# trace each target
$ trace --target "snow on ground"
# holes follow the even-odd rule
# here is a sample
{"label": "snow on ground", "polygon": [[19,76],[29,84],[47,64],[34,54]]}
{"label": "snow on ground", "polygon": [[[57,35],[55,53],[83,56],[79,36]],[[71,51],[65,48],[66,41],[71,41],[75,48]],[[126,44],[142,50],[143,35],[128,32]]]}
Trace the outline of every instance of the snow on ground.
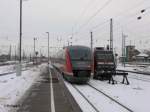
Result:
{"label": "snow on ground", "polygon": [[65,81],[65,83],[69,90],[72,94],[75,99],[80,107],[83,111],[84,112],[96,112],[92,107],[80,94],[73,88],[71,84]]}
{"label": "snow on ground", "polygon": [[15,65],[3,65],[5,66],[0,66],[0,74],[10,72],[15,70]]}
{"label": "snow on ground", "polygon": [[143,71],[148,72],[150,72],[150,66],[147,66],[147,67],[143,69]]}
{"label": "snow on ground", "polygon": [[[101,90],[115,99],[117,99],[117,100],[131,109],[135,112],[146,112],[150,111],[150,105],[149,107],[150,101],[149,99],[150,95],[150,82],[145,82],[143,81],[130,78],[129,77],[130,85],[119,84],[119,83],[114,85],[108,84],[108,80],[107,82],[103,81],[105,82],[95,80],[91,80],[90,83],[91,84],[95,87]],[[118,76],[116,80],[121,81],[122,81],[122,77]]]}
{"label": "snow on ground", "polygon": [[[149,107],[150,102],[149,97],[150,99],[150,76],[148,75],[144,75],[133,73],[129,73],[128,75],[128,79],[130,83],[130,85],[121,84],[121,82],[123,78],[122,76],[115,76],[114,78],[117,82],[117,84],[113,85],[112,84],[108,84],[108,81],[103,81],[91,79],[89,83],[90,84],[100,90],[104,92],[121,103],[135,112],[149,112],[150,110],[150,105]],[[80,89],[89,99],[90,97],[92,101],[101,111],[102,112],[117,112],[119,111],[115,109],[115,106],[112,107],[113,103],[110,101],[108,104],[103,97],[106,97],[104,96],[102,97],[98,95],[98,93],[93,91],[86,87],[88,85],[80,85]],[[89,105],[79,93],[68,83],[66,83],[67,86],[74,97],[79,104],[83,111],[84,112],[94,112],[91,108]],[[125,68],[128,70],[134,69],[131,66],[129,69]],[[88,111],[89,109],[90,111]],[[123,109],[122,111],[124,111]]]}
{"label": "snow on ground", "polygon": [[5,62],[0,62],[0,66],[6,65],[15,64],[17,62],[15,61],[7,61]]}
{"label": "snow on ground", "polygon": [[110,98],[105,97],[105,96],[94,89],[87,85],[77,85],[77,87],[86,97],[87,98],[91,101],[89,102],[93,102],[91,103],[94,104],[95,107],[101,112],[109,112],[111,109],[111,112],[127,112],[129,111],[125,109],[119,105],[109,99]]}
{"label": "snow on ground", "polygon": [[143,66],[133,65],[126,64],[126,66],[125,67],[120,64],[118,64],[117,69],[122,70],[134,71],[139,72],[137,71],[149,73],[150,71],[150,66],[148,65]]}
{"label": "snow on ground", "polygon": [[[133,79],[129,79],[130,81],[130,85],[126,85],[122,84],[119,83],[114,85],[108,84],[108,81],[103,81],[95,80],[91,79],[89,83],[98,89],[104,92],[121,103],[129,108],[135,112],[149,112],[150,110],[150,105],[149,107],[150,101],[149,99],[150,95],[150,82],[146,82],[138,80]],[[81,92],[83,92],[86,97],[99,109],[99,111],[104,112],[127,112],[127,110],[125,109],[123,109],[119,106],[117,104],[115,105],[113,101],[111,101],[104,96],[102,94],[95,91],[90,88],[87,87],[87,85],[78,85],[78,88],[79,86]],[[95,112],[93,109],[79,93],[68,83],[66,83],[67,86],[77,102],[83,111],[84,112]],[[122,77],[117,77],[117,79],[115,80],[122,81]]]}
{"label": "snow on ground", "polygon": [[42,73],[46,65],[44,63],[42,66],[41,64],[38,68],[34,67],[36,68],[31,68],[30,70],[24,71],[23,70],[22,75],[17,77],[15,73],[9,75],[1,76],[0,77],[0,92],[1,90],[0,95],[0,112],[8,112],[11,108],[11,106],[15,105],[15,104],[24,94],[38,78],[40,74],[41,73]]}
{"label": "snow on ground", "polygon": [[[11,64],[13,65],[6,65],[0,66],[0,74],[6,73],[9,72],[15,72],[16,70],[16,66],[18,65],[14,64]],[[25,63],[22,63],[22,68],[24,68],[22,69],[27,68],[27,65],[32,64],[32,62],[27,63],[23,62]]]}

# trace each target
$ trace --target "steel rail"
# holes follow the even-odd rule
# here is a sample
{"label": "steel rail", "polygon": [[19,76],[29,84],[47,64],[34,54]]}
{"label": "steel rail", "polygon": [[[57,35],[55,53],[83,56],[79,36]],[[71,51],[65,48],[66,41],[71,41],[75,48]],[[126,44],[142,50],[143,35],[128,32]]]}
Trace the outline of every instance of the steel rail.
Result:
{"label": "steel rail", "polygon": [[129,108],[116,100],[108,95],[102,91],[96,88],[90,84],[88,84],[89,86],[102,94],[116,103],[124,108],[130,112],[135,112]]}
{"label": "steel rail", "polygon": [[73,85],[71,86],[77,90],[77,93],[78,91],[80,95],[93,107],[96,112],[100,112],[90,101],[86,98],[80,90],[76,87],[74,86],[76,85]]}

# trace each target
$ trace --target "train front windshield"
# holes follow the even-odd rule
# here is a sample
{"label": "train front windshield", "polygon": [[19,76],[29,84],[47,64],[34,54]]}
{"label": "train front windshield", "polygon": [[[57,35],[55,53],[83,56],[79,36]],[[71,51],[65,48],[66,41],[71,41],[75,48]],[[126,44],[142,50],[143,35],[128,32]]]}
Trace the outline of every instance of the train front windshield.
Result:
{"label": "train front windshield", "polygon": [[112,61],[114,60],[113,53],[110,51],[96,51],[96,60],[103,61],[105,60],[113,62]]}
{"label": "train front windshield", "polygon": [[76,60],[87,61],[91,61],[91,53],[90,49],[84,48],[77,48],[75,49],[70,49],[69,53],[70,51],[70,56],[71,60]]}

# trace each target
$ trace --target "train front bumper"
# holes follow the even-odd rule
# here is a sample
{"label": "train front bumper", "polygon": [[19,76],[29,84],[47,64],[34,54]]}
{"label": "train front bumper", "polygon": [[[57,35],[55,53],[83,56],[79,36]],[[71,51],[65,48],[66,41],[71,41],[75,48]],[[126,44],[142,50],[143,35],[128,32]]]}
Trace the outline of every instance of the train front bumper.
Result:
{"label": "train front bumper", "polygon": [[69,75],[64,75],[64,78],[71,83],[83,84],[87,83],[90,79],[90,77],[77,77]]}

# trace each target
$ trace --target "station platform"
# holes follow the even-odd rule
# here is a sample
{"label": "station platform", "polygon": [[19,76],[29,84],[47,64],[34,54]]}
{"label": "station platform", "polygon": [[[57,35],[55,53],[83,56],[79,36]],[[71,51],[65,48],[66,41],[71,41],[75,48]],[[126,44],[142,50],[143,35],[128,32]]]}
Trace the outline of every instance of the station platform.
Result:
{"label": "station platform", "polygon": [[33,84],[33,85],[20,102],[19,100],[20,108],[16,111],[19,112],[82,112],[82,111],[79,106],[76,102],[73,97],[69,91],[65,86],[61,80],[61,77],[59,77],[59,73],[54,69],[51,68],[50,71],[50,75],[49,73],[41,74],[41,79],[40,79]]}

